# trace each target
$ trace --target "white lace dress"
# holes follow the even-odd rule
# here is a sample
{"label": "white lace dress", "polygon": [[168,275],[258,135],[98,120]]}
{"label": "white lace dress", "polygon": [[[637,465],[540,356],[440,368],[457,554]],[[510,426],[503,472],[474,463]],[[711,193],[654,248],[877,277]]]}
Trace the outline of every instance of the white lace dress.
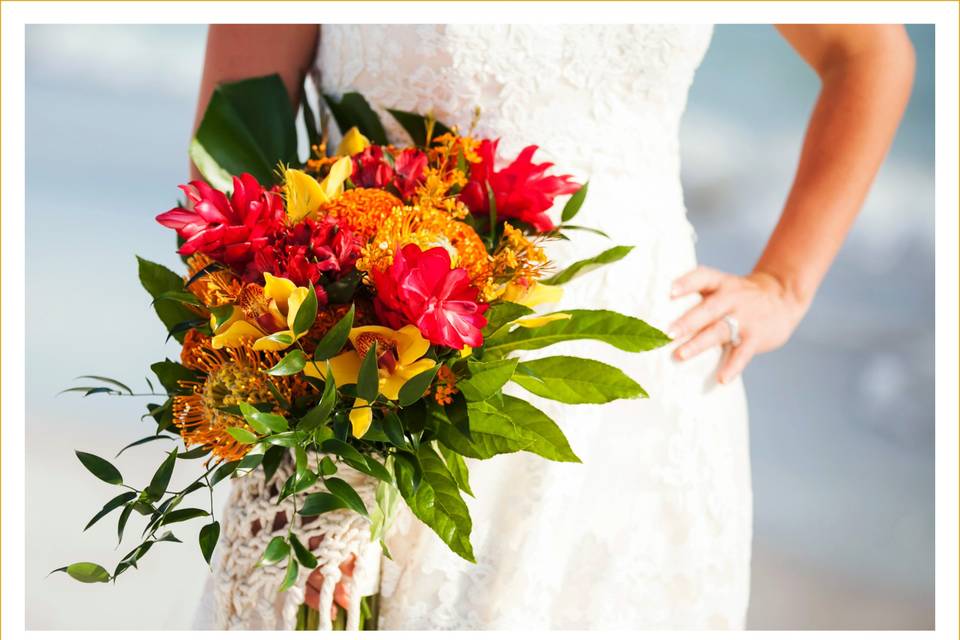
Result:
{"label": "white lace dress", "polygon": [[[380,628],[385,629],[517,629],[742,628],[748,599],[751,532],[751,500],[747,413],[742,384],[717,385],[718,348],[680,365],[671,359],[669,350],[627,355],[597,342],[564,343],[544,351],[590,357],[618,365],[645,387],[650,399],[571,407],[536,398],[532,400],[558,421],[584,464],[553,463],[522,452],[471,464],[474,566],[456,556],[428,529],[404,511],[388,541],[394,559],[382,561]],[[605,229],[618,243],[636,246],[627,259],[568,284],[560,308],[610,308],[664,327],[697,300],[670,301],[670,282],[696,265],[693,230],[686,219],[679,173],[678,129],[691,80],[712,36],[710,26],[334,25],[322,27],[315,74],[324,93],[362,92],[378,111],[392,141],[403,143],[406,135],[383,108],[435,113],[443,123],[468,125],[480,106],[479,135],[501,137],[500,154],[510,159],[526,144],[539,144],[539,156],[590,184],[589,196],[575,223]],[[578,234],[573,242],[550,246],[551,255],[560,265],[598,253],[612,243],[591,234]]]}

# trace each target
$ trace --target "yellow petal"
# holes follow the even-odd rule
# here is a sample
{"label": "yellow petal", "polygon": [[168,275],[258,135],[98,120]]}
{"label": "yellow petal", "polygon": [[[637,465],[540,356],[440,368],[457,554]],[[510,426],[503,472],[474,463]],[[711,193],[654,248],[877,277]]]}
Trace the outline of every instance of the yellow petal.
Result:
{"label": "yellow petal", "polygon": [[244,320],[237,320],[219,334],[214,336],[211,341],[212,348],[218,349],[226,347],[235,348],[240,346],[244,339],[255,338],[261,338],[264,334],[259,329]]}
{"label": "yellow petal", "polygon": [[294,169],[287,169],[284,173],[284,185],[286,201],[287,218],[291,223],[295,223],[316,212],[319,207],[327,201],[320,183],[309,175],[302,171]]}
{"label": "yellow petal", "polygon": [[408,365],[414,362],[420,358],[426,353],[430,346],[430,342],[423,337],[419,329],[414,325],[407,325],[396,331],[398,347],[398,359],[401,365]]}
{"label": "yellow petal", "polygon": [[357,408],[351,410],[349,417],[352,427],[352,433],[355,438],[360,438],[369,430],[372,420],[372,410],[366,400],[358,398],[355,401],[354,406],[361,405],[368,405]]}
{"label": "yellow petal", "polygon": [[534,307],[541,304],[555,302],[561,299],[563,291],[562,287],[541,284],[540,282],[536,282],[531,286],[525,287],[512,283],[508,285],[501,299],[530,307]]}
{"label": "yellow petal", "polygon": [[[289,348],[293,343],[295,339],[292,332],[288,330],[274,333],[256,340],[252,346],[253,350],[272,351],[280,351]],[[273,339],[274,336],[287,336],[291,340],[288,342],[283,342]]]}
{"label": "yellow petal", "polygon": [[467,345],[462,349],[460,351],[460,356],[465,358],[471,355],[473,351],[472,347],[468,345]]}
{"label": "yellow petal", "polygon": [[[338,386],[346,384],[354,384],[357,382],[361,361],[358,355],[355,351],[347,351],[328,360],[335,380]],[[307,375],[323,379],[325,379],[326,373],[326,365],[321,362],[316,366],[311,362],[305,366],[303,371]]]}
{"label": "yellow petal", "polygon": [[[298,287],[292,291],[287,299],[287,303],[288,309],[286,321],[287,321],[287,326],[292,328],[298,311],[303,302],[309,294],[309,290],[305,287]],[[303,331],[300,335],[302,335],[307,332]]]}
{"label": "yellow petal", "polygon": [[280,277],[276,277],[265,271],[264,276],[265,280],[264,295],[277,303],[278,308],[283,315],[287,310],[287,301],[290,296],[297,288],[295,284],[289,279]]}
{"label": "yellow petal", "polygon": [[521,318],[513,321],[513,324],[528,328],[535,328],[543,326],[552,322],[572,318],[571,314],[565,313],[554,313],[541,316],[526,318]]}
{"label": "yellow petal", "polygon": [[324,199],[323,202],[327,202],[339,197],[342,193],[345,180],[351,175],[353,166],[352,161],[349,157],[343,157],[338,160],[332,165],[329,173],[320,184],[321,190],[321,195]]}
{"label": "yellow petal", "polygon": [[397,400],[400,389],[408,380],[421,373],[429,370],[435,366],[435,361],[425,358],[415,362],[408,366],[399,366],[395,369],[394,373],[384,376],[385,370],[381,369],[380,392],[389,399],[393,400]]}
{"label": "yellow petal", "polygon": [[351,156],[361,152],[370,145],[370,141],[360,133],[357,127],[351,127],[343,137],[336,151],[336,156]]}

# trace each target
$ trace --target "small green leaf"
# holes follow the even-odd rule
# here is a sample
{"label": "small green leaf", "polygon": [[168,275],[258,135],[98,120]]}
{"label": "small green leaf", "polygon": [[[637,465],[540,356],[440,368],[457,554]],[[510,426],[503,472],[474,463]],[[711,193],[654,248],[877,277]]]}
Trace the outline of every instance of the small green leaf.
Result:
{"label": "small green leaf", "polygon": [[568,282],[578,275],[592,271],[602,266],[616,262],[624,258],[632,251],[634,247],[623,245],[619,245],[606,250],[596,256],[576,262],[560,272],[549,278],[544,279],[540,282],[547,285],[561,285]]}
{"label": "small green leaf", "polygon": [[498,214],[497,209],[497,203],[495,194],[489,182],[485,183],[488,204],[489,232],[489,242],[492,247],[496,241],[497,223]]}
{"label": "small green leaf", "polygon": [[612,239],[606,232],[596,228],[574,225],[563,224],[556,228],[560,232],[568,230],[575,231],[580,231],[593,234],[598,235],[607,239]]}
{"label": "small green leaf", "polygon": [[118,536],[118,545],[122,541],[123,533],[127,522],[132,511],[137,503],[132,502],[125,505],[125,506],[118,520],[117,532]]}
{"label": "small green leaf", "polygon": [[182,364],[168,360],[152,364],[150,368],[157,377],[161,384],[170,394],[177,394],[186,391],[180,382],[199,380],[198,374],[194,371],[185,367]]}
{"label": "small green leaf", "polygon": [[84,375],[82,376],[78,376],[78,379],[91,379],[110,384],[112,384],[128,394],[133,396],[133,391],[130,387],[115,379],[103,376],[93,375]]}
{"label": "small green leaf", "polygon": [[336,383],[330,366],[328,362],[326,373],[324,388],[322,394],[321,399],[317,406],[308,411],[301,420],[298,425],[298,429],[312,431],[323,425],[328,419],[335,405],[337,396],[336,391]]}
{"label": "small green leaf", "polygon": [[264,456],[261,454],[248,454],[239,461],[238,469],[243,470],[254,469],[260,465]]}
{"label": "small green leaf", "polygon": [[346,343],[349,333],[353,326],[355,311],[354,305],[351,305],[349,310],[323,337],[319,342],[314,353],[314,358],[319,361],[328,359],[338,354]]}
{"label": "small green leaf", "polygon": [[318,562],[313,553],[300,541],[296,534],[291,533],[289,537],[290,544],[296,557],[300,564],[310,569],[317,568]]}
{"label": "small green leaf", "polygon": [[220,523],[215,521],[207,524],[202,527],[199,534],[199,545],[203,556],[206,562],[210,564],[212,556],[218,541],[220,533]]}
{"label": "small green leaf", "polygon": [[271,341],[283,346],[288,346],[294,343],[294,338],[290,335],[289,331],[280,331],[282,332],[277,332],[264,337],[263,339]]}
{"label": "small green leaf", "polygon": [[320,451],[339,456],[345,460],[351,461],[363,467],[367,466],[366,465],[364,458],[354,447],[347,443],[336,439],[329,439],[320,443]]}
{"label": "small green leaf", "polygon": [[512,302],[497,302],[492,304],[484,315],[487,319],[487,324],[482,331],[484,338],[489,337],[503,329],[505,330],[509,328],[509,323],[521,317],[535,313],[534,309]]}
{"label": "small green leaf", "polygon": [[303,370],[306,363],[306,355],[301,349],[295,349],[290,351],[275,365],[267,371],[268,374],[276,376],[286,376],[296,374]]}
{"label": "small green leaf", "polygon": [[407,445],[403,435],[403,427],[399,416],[395,413],[386,413],[381,423],[383,430],[389,441],[395,446],[404,449]]}
{"label": "small green leaf", "polygon": [[619,399],[627,398],[646,397],[646,393],[642,387],[617,368],[595,360],[565,356],[553,356],[519,363],[511,379],[529,391],[542,397],[570,404],[595,403],[604,403]]}
{"label": "small green leaf", "polygon": [[289,447],[296,446],[300,441],[301,434],[297,432],[289,432],[277,433],[264,437],[263,441],[270,444],[278,445],[282,447]]}
{"label": "small green leaf", "polygon": [[312,326],[316,318],[318,306],[318,302],[316,292],[312,283],[309,283],[307,296],[299,307],[295,316],[292,329],[295,335],[299,335],[308,331]]}
{"label": "small green leaf", "polygon": [[583,184],[570,198],[565,205],[562,211],[561,218],[562,222],[566,222],[573,218],[579,211],[586,197],[588,191],[589,181]]}
{"label": "small green leaf", "polygon": [[242,444],[252,444],[258,442],[258,437],[256,434],[241,427],[227,427],[226,430],[236,441]]}
{"label": "small green leaf", "polygon": [[392,482],[393,479],[388,469],[377,459],[367,454],[362,454],[366,463],[366,469],[359,469],[363,472],[384,482]]}
{"label": "small green leaf", "polygon": [[451,475],[454,479],[461,490],[471,496],[474,495],[469,484],[469,470],[463,457],[456,452],[451,450],[443,445],[439,443],[439,449],[442,456]]}
{"label": "small green leaf", "polygon": [[398,392],[398,402],[403,407],[409,406],[420,399],[425,393],[430,386],[440,366],[436,366],[428,370],[420,373],[407,380]]}
{"label": "small green leaf", "polygon": [[123,483],[123,479],[118,469],[108,461],[93,454],[80,451],[75,451],[76,455],[86,469],[103,481],[112,484],[118,485]]}
{"label": "small green leaf", "polygon": [[281,446],[270,446],[266,451],[263,457],[262,462],[263,471],[265,476],[265,482],[269,482],[276,472],[286,453],[286,448]]}
{"label": "small green leaf", "polygon": [[283,581],[282,582],[279,591],[284,592],[294,585],[297,579],[299,572],[299,565],[295,557],[290,557],[288,563]]}
{"label": "small green leaf", "polygon": [[321,460],[319,464],[319,471],[320,475],[325,476],[329,476],[335,474],[337,471],[337,466],[330,457],[324,456]]}
{"label": "small green leaf", "polygon": [[475,402],[485,400],[501,390],[504,385],[509,381],[515,370],[518,362],[517,358],[488,362],[468,361],[469,376],[457,380],[457,387],[468,401]]}
{"label": "small green leaf", "polygon": [[319,515],[327,512],[345,508],[349,506],[339,498],[329,493],[319,492],[307,495],[302,506],[299,511],[300,515],[305,516]]}
{"label": "small green leaf", "polygon": [[210,479],[210,485],[211,487],[228,477],[238,468],[239,461],[233,461],[224,463],[217,467]]}
{"label": "small green leaf", "polygon": [[106,569],[98,564],[87,562],[79,562],[54,570],[54,572],[64,572],[76,580],[85,583],[109,582],[110,576]]}
{"label": "small green leaf", "polygon": [[324,483],[329,491],[343,502],[351,509],[369,518],[369,514],[362,499],[352,486],[340,478],[334,477],[329,477],[324,479]]}
{"label": "small green leaf", "polygon": [[257,566],[277,564],[290,554],[290,547],[286,541],[282,536],[275,536],[268,544]]}
{"label": "small green leaf", "polygon": [[378,346],[375,341],[369,348],[361,364],[356,388],[357,396],[362,399],[372,402],[379,396],[379,371],[377,357]]}
{"label": "small green leaf", "polygon": [[[259,411],[256,407],[246,403],[239,403],[239,407],[241,414],[249,425],[258,433],[265,435],[272,433],[281,433],[289,430],[289,425],[286,419],[282,416],[277,414]],[[238,438],[236,438],[241,442],[247,442]]]}
{"label": "small green leaf", "polygon": [[182,460],[187,459],[195,459],[203,457],[211,451],[206,447],[201,445],[178,454],[177,457]]}
{"label": "small green leaf", "polygon": [[163,439],[170,440],[174,439],[172,437],[164,434],[158,434],[145,437],[138,440],[125,446],[117,453],[115,457],[117,457],[125,451],[130,448],[153,441]]}
{"label": "small green leaf", "polygon": [[161,525],[168,525],[177,523],[200,517],[209,516],[210,514],[205,510],[197,508],[186,508],[168,512],[161,519]]}
{"label": "small green leaf", "polygon": [[136,491],[131,491],[120,494],[106,503],[103,507],[87,524],[84,528],[85,531],[102,518],[121,506],[125,505],[132,500],[138,495]]}

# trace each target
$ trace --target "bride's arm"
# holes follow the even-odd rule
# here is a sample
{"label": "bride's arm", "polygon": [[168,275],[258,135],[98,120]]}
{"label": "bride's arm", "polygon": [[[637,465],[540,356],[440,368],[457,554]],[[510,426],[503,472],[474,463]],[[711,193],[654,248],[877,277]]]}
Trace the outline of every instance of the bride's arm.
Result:
{"label": "bride's arm", "polygon": [[843,242],[888,149],[908,100],[914,75],[914,52],[904,28],[898,25],[783,25],[777,29],[821,79],[821,90],[808,127],[793,185],[778,223],[752,273],[744,278],[701,267],[679,278],[674,284],[673,297],[699,292],[704,300],[676,321],[669,329],[679,345],[674,355],[682,361],[729,339],[730,330],[722,318],[728,314],[740,324],[741,345],[728,351],[717,376],[724,383],[739,374],[754,355],[777,348],[787,341],[809,306],[820,283]]}
{"label": "bride's arm", "polygon": [[[319,31],[318,25],[210,25],[208,32],[205,57],[194,126],[195,132],[215,88],[220,83],[277,73],[282,78],[295,109],[299,106],[304,78],[314,59]],[[199,174],[191,162],[191,179],[200,179]]]}

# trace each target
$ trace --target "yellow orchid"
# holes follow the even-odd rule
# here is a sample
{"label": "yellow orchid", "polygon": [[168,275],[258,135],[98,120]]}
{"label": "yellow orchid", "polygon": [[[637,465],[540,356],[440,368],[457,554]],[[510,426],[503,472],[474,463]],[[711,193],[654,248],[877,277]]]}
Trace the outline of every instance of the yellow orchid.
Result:
{"label": "yellow orchid", "polygon": [[371,145],[370,140],[360,133],[358,127],[351,127],[344,135],[336,151],[336,156],[352,156],[363,151]]}
{"label": "yellow orchid", "polygon": [[529,286],[524,286],[514,283],[509,283],[500,297],[502,300],[516,303],[529,307],[534,307],[541,304],[557,302],[561,299],[563,292],[562,287],[549,285],[545,285],[539,282],[535,282]]}
{"label": "yellow orchid", "polygon": [[352,170],[352,160],[348,157],[342,157],[332,165],[328,174],[323,180],[319,182],[311,176],[302,171],[294,169],[288,169],[284,171],[284,189],[286,200],[287,220],[292,223],[296,223],[304,218],[315,214],[321,206],[334,200],[343,193],[344,183],[351,174]]}
{"label": "yellow orchid", "polygon": [[309,294],[307,287],[298,287],[291,280],[264,273],[266,285],[262,288],[254,284],[245,286],[234,306],[231,316],[221,323],[211,316],[211,327],[215,334],[211,341],[213,348],[238,347],[242,343],[254,339],[252,349],[257,350],[279,351],[286,348],[306,332],[295,335],[291,329],[300,307]]}
{"label": "yellow orchid", "polygon": [[[328,361],[337,386],[357,383],[362,360],[375,342],[377,346],[380,392],[389,399],[397,400],[401,387],[411,378],[434,367],[436,363],[433,359],[423,357],[431,345],[421,334],[416,326],[408,325],[398,330],[373,325],[356,327],[349,333],[349,339],[354,349],[335,356]],[[353,435],[358,438],[363,436],[369,428],[372,418],[372,412],[367,401],[358,398],[350,414]],[[325,369],[308,362],[303,371],[308,376],[325,378]]]}
{"label": "yellow orchid", "polygon": [[568,313],[557,312],[555,313],[532,317],[524,317],[514,320],[511,324],[527,328],[538,328],[555,321],[568,319],[573,316]]}

